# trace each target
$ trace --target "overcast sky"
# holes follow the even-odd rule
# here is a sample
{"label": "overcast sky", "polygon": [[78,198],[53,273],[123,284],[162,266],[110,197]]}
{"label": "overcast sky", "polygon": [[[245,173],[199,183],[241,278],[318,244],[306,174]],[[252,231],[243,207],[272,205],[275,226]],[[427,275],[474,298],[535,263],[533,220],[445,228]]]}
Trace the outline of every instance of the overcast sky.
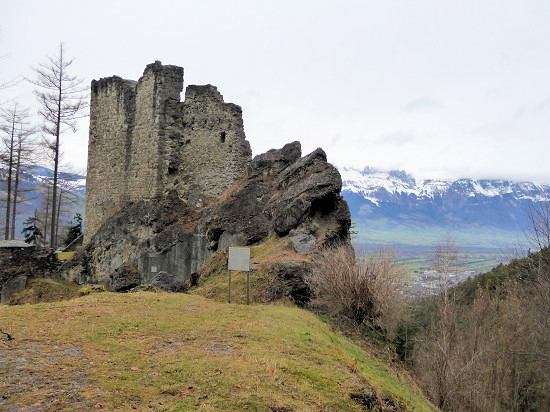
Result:
{"label": "overcast sky", "polygon": [[[255,155],[300,139],[304,154],[321,146],[334,164],[362,168],[368,165],[384,170],[401,168],[419,177],[463,177],[550,181],[550,0],[453,0],[376,1],[364,0],[296,0],[288,1],[254,0],[124,1],[0,0],[0,71],[0,80],[33,73],[30,69],[56,53],[62,40],[68,55],[74,57],[73,73],[89,81],[113,75],[138,80],[146,65],[156,60],[185,67],[185,84],[215,84],[226,100],[243,107],[245,131]],[[77,134],[67,133],[62,138],[66,158],[78,168],[86,169],[88,122],[86,118]],[[16,95],[21,104],[35,105],[31,87],[23,83],[10,91],[0,91],[0,102]]]}

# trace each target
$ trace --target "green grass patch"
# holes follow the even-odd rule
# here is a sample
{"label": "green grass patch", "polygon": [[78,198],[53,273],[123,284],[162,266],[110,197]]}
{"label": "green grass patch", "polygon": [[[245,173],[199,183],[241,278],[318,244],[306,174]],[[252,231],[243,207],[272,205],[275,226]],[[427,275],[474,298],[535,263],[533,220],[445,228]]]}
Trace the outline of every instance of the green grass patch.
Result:
{"label": "green grass patch", "polygon": [[56,280],[49,278],[37,278],[30,281],[24,290],[13,295],[10,299],[8,303],[12,305],[19,305],[28,303],[33,304],[37,303],[58,301],[75,298],[86,293],[81,293],[81,286],[75,283],[62,280]]}
{"label": "green grass patch", "polygon": [[[172,411],[196,409],[234,411],[246,410],[343,411],[365,410],[367,404],[376,405],[369,410],[399,410],[436,411],[403,371],[387,366],[350,340],[330,328],[311,313],[294,307],[224,304],[193,295],[142,292],[133,294],[93,294],[73,300],[46,304],[0,307],[0,326],[16,339],[0,344],[0,358],[7,361],[0,363],[0,391],[9,395],[3,402],[13,408],[27,408],[36,403],[44,410],[83,410],[146,409]],[[20,361],[34,357],[48,360],[40,364]]]}

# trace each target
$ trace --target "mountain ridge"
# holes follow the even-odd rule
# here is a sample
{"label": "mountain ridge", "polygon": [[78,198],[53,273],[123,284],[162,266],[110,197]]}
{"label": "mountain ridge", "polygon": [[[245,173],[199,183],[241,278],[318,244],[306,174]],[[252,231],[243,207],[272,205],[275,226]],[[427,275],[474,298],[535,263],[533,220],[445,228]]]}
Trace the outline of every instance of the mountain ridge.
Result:
{"label": "mountain ridge", "polygon": [[451,179],[418,179],[403,170],[380,171],[367,166],[362,170],[351,167],[337,167],[342,177],[343,189],[349,192],[361,194],[364,198],[376,204],[380,200],[381,191],[384,190],[390,194],[397,194],[414,195],[419,198],[432,198],[438,195],[442,195],[450,191],[471,197],[480,196],[490,197],[510,195],[519,200],[529,200],[538,202],[547,200],[550,193],[550,183],[523,181],[517,181],[509,179],[473,179],[469,178]]}
{"label": "mountain ridge", "polygon": [[404,170],[380,171],[370,167],[359,169],[351,167],[338,167],[343,183],[342,194],[348,203],[356,232],[355,245],[400,245],[432,247],[449,233],[464,247],[501,249],[516,248],[529,229],[529,211],[549,198],[550,184],[500,179],[416,179]]}
{"label": "mountain ridge", "polygon": [[[19,193],[24,197],[18,201],[16,222],[15,237],[20,239],[23,237],[21,233],[23,223],[28,217],[33,216],[35,210],[41,211],[42,203],[47,196],[45,185],[53,177],[53,171],[47,167],[39,166],[34,166],[21,171],[19,179]],[[84,204],[86,180],[86,176],[76,173],[59,172],[59,184],[61,188],[64,185],[71,185],[72,197],[72,202],[66,202],[67,210],[61,215],[61,223],[63,227],[70,221],[75,213],[79,213],[84,217]],[[1,220],[0,225],[3,224],[5,216],[5,203],[7,192],[6,186],[7,176],[7,168],[0,168],[0,178]]]}

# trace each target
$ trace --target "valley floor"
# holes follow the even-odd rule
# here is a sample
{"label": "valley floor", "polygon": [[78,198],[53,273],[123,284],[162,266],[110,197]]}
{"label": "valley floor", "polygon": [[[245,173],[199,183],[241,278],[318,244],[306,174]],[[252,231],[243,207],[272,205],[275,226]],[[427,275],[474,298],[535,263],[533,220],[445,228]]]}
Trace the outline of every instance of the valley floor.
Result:
{"label": "valley floor", "polygon": [[[412,297],[430,296],[440,292],[443,286],[433,264],[435,245],[415,245],[399,243],[386,244],[382,243],[371,243],[358,241],[353,244],[360,260],[362,254],[367,254],[373,251],[388,249],[395,251],[398,261],[408,270],[407,289]],[[448,282],[448,287],[454,286],[468,279],[489,271],[496,266],[518,256],[519,252],[517,248],[512,248],[498,245],[492,246],[474,246],[457,244],[459,262]]]}

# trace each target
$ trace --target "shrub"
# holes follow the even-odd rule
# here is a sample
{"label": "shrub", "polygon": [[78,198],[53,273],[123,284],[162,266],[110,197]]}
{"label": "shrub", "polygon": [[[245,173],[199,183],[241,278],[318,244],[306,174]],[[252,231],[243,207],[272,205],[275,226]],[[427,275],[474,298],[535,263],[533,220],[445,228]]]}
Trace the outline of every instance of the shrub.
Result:
{"label": "shrub", "polygon": [[314,294],[314,305],[327,311],[333,315],[345,317],[358,324],[366,323],[381,328],[387,332],[392,332],[396,325],[404,301],[401,292],[401,281],[406,272],[403,267],[399,265],[393,252],[388,250],[377,251],[361,257],[357,264],[354,249],[344,246],[339,246],[325,251],[315,265],[313,270],[307,281]]}

